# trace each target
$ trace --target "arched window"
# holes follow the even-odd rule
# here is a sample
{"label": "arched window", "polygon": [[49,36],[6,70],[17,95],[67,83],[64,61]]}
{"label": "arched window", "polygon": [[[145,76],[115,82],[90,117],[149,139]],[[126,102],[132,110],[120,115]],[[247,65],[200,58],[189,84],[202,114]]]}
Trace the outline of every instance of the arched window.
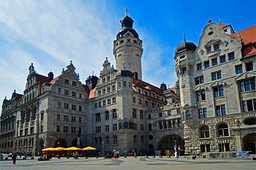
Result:
{"label": "arched window", "polygon": [[217,129],[217,135],[218,137],[225,136],[229,136],[228,127],[226,124],[220,124]]}
{"label": "arched window", "polygon": [[117,136],[113,136],[113,144],[118,144],[118,140]]}
{"label": "arched window", "polygon": [[133,143],[136,144],[137,142],[137,136],[135,134],[133,137]]}
{"label": "arched window", "polygon": [[200,128],[200,138],[208,138],[209,136],[209,127],[208,126],[204,126]]}
{"label": "arched window", "polygon": [[125,80],[123,83],[123,87],[126,87],[127,83]]}

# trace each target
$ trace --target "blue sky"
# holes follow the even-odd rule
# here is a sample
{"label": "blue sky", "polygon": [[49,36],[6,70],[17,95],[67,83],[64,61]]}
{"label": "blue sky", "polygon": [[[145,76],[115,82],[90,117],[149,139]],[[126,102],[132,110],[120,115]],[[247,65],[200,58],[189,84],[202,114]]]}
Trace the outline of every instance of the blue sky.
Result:
{"label": "blue sky", "polygon": [[174,51],[177,45],[183,42],[183,33],[186,33],[186,37],[187,41],[193,41],[197,46],[201,33],[210,18],[213,22],[219,23],[220,18],[224,24],[231,24],[235,30],[242,30],[256,24],[256,1],[252,0],[240,0],[188,1],[184,0],[182,1],[162,0],[158,1],[142,0],[96,0],[87,1],[77,0],[60,0],[56,1],[52,0],[1,0],[0,5],[0,79],[0,94],[1,104],[5,96],[10,97],[14,89],[19,93],[23,93],[30,63],[33,62],[36,70],[39,74],[47,75],[49,71],[53,71],[55,76],[58,76],[63,68],[67,66],[72,59],[82,83],[93,72],[98,76],[105,58],[108,57],[111,63],[115,65],[113,53],[113,41],[116,35],[121,29],[120,21],[125,15],[125,8],[128,8],[130,17],[134,19],[134,28],[138,33],[143,41],[144,54],[142,58],[143,80],[158,86],[164,81],[169,87],[174,86],[177,79],[175,71]]}

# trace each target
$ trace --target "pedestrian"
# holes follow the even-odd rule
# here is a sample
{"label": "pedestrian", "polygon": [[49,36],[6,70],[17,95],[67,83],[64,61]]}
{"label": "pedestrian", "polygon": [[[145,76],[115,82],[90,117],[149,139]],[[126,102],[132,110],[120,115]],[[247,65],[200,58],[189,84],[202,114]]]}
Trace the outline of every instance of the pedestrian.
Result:
{"label": "pedestrian", "polygon": [[174,153],[175,157],[174,156],[175,160],[178,160],[178,153],[175,149],[175,155]]}
{"label": "pedestrian", "polygon": [[197,158],[199,159],[201,154],[199,148],[197,151]]}
{"label": "pedestrian", "polygon": [[12,156],[13,165],[17,164],[16,163],[16,158],[17,156],[15,152]]}

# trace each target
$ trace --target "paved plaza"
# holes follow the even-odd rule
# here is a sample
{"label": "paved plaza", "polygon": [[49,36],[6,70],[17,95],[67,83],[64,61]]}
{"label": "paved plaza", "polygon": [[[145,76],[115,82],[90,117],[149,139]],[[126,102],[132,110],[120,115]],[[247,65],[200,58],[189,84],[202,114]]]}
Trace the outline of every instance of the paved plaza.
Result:
{"label": "paved plaza", "polygon": [[251,169],[256,170],[256,160],[220,160],[198,159],[194,160],[188,159],[190,160],[184,159],[175,160],[172,158],[150,158],[140,157],[136,158],[130,157],[128,158],[111,159],[95,158],[91,158],[87,159],[81,158],[78,160],[61,158],[63,159],[53,159],[49,161],[26,160],[17,160],[17,164],[13,167],[11,160],[5,161],[0,161],[0,170],[12,169],[27,170],[63,170],[68,169],[66,170],[87,169],[105,169],[103,170],[112,169],[120,169],[124,170],[129,169],[133,169],[131,170],[137,169],[141,170],[142,169],[219,169],[217,170],[224,169],[240,169],[238,170],[247,169]]}

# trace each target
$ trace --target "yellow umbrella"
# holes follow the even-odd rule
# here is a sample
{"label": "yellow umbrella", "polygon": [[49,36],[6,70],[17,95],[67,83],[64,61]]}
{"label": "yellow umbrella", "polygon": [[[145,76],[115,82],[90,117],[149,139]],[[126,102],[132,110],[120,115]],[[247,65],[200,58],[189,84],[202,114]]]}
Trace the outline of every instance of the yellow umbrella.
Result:
{"label": "yellow umbrella", "polygon": [[74,151],[81,150],[81,148],[75,147],[68,147],[70,148],[65,148],[65,150],[70,151]]}
{"label": "yellow umbrella", "polygon": [[52,150],[56,148],[51,147],[49,148],[42,149],[42,151],[54,151]]}
{"label": "yellow umbrella", "polygon": [[56,149],[56,151],[62,151],[68,149],[63,147],[62,147],[58,147],[54,149]]}
{"label": "yellow umbrella", "polygon": [[82,150],[96,150],[96,148],[88,146],[88,147],[83,148]]}

